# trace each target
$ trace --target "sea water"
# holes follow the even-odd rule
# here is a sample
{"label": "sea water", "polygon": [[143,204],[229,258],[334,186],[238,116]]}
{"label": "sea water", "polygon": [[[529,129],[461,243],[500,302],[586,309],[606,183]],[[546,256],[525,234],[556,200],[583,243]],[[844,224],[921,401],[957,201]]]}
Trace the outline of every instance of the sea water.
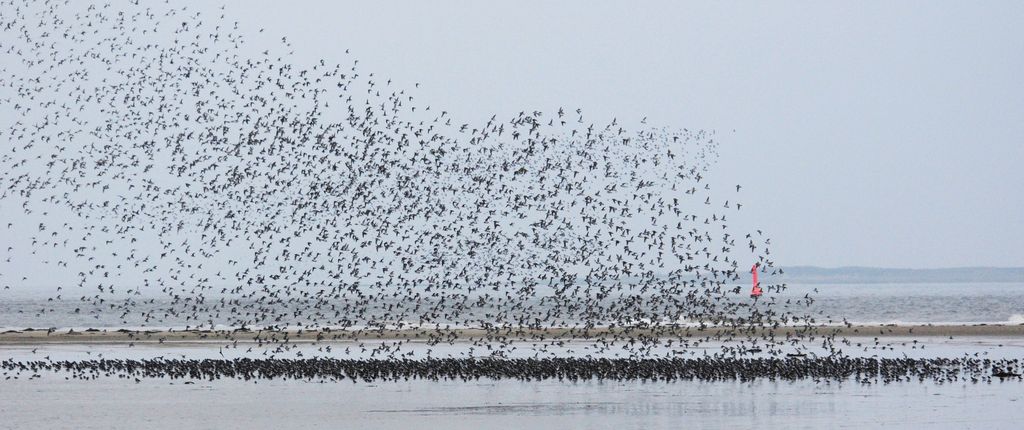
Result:
{"label": "sea water", "polygon": [[[855,324],[873,325],[882,324],[1024,324],[1024,283],[915,283],[893,284],[793,284],[781,293],[768,293],[759,300],[767,301],[773,296],[780,309],[785,307],[796,315],[815,315],[817,323],[841,323],[844,319]],[[233,317],[226,312],[208,313],[199,312],[195,317],[190,312],[168,313],[168,309],[183,309],[182,304],[173,305],[166,297],[126,298],[132,302],[127,313],[118,306],[121,302],[116,298],[110,299],[101,306],[94,306],[82,301],[65,297],[60,300],[52,300],[41,290],[31,292],[7,291],[0,294],[0,328],[161,328],[178,328],[204,326],[232,326]],[[786,305],[787,301],[793,303],[809,294],[813,299],[810,305]],[[281,321],[281,325],[309,324],[309,319]],[[207,306],[219,299],[207,299]]]}
{"label": "sea water", "polygon": [[[1017,428],[1024,419],[1024,382],[1014,379],[985,382],[901,382],[885,384],[863,384],[852,381],[672,381],[517,381],[513,380],[328,382],[315,380],[192,380],[100,378],[89,381],[66,379],[64,373],[24,374],[0,381],[0,428],[57,428],[80,429],[137,428],[166,429],[195,428],[261,428],[472,429],[486,428],[637,429],[716,428]],[[991,323],[1018,324],[1024,311],[1024,283],[984,283],[980,284],[882,284],[794,285],[775,300],[795,299],[811,292],[816,299],[809,310],[864,323]],[[278,356],[336,356],[340,358],[366,358],[358,353],[344,354],[345,349],[359,350],[359,342],[335,342],[331,353],[323,351],[324,344],[297,344],[285,351],[274,352],[275,345],[249,352],[247,343],[234,348],[223,341],[154,344],[53,344],[0,346],[0,360],[89,360],[101,358],[220,358]],[[1009,337],[960,337],[953,339],[936,336],[919,338],[886,337],[879,346],[863,338],[864,348],[845,348],[849,355],[887,357],[951,357],[1024,358],[1024,339]],[[0,325],[8,327],[114,327],[142,324],[112,314],[82,319],[57,303],[27,297],[0,301]],[[549,351],[557,355],[587,355],[587,342],[570,342]],[[435,355],[464,356],[471,344],[435,345]],[[712,342],[690,352],[699,355],[718,346]],[[429,346],[412,342],[404,348],[420,351]],[[165,320],[161,326],[184,326],[184,321]]]}
{"label": "sea water", "polygon": [[752,382],[565,382],[552,380],[525,382],[507,380],[362,382],[323,383],[289,380],[248,382],[237,380],[200,381],[187,385],[181,381],[102,378],[90,381],[70,380],[47,374],[35,380],[0,381],[0,428],[134,429],[195,429],[218,428],[270,429],[291,428],[360,429],[514,429],[537,428],[580,429],[775,428],[951,428],[1004,429],[1019,428],[1024,391],[1020,382],[962,383],[905,382],[885,385],[849,383],[818,383],[808,380],[789,382],[760,380]]}

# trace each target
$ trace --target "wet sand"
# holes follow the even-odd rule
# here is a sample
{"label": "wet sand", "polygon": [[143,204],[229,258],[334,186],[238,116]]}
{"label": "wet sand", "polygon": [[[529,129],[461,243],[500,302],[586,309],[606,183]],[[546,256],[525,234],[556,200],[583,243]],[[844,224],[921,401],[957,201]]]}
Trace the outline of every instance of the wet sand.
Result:
{"label": "wet sand", "polygon": [[[141,374],[101,373],[91,380],[68,378],[72,373],[30,369],[18,372],[10,370],[0,382],[0,429],[7,428],[313,428],[343,427],[393,429],[426,428],[556,428],[665,429],[693,426],[708,428],[1014,428],[1022,387],[1020,378],[987,378],[979,382],[964,380],[940,382],[930,380],[887,383],[804,379],[790,380],[680,380],[673,382],[645,380],[561,380],[554,378],[530,381],[486,378],[466,380],[347,380],[331,383],[318,378],[263,378],[251,380],[197,374],[187,378],[147,377]],[[257,333],[159,331],[152,333],[57,331],[43,332],[5,333],[11,342],[0,342],[0,358],[19,363],[54,364],[68,359],[73,367],[99,360],[210,360],[219,364],[263,356],[261,348],[247,353],[249,345],[231,349],[219,342],[230,334],[243,343]],[[850,348],[852,354],[868,357],[974,357],[978,360],[1024,357],[1024,337],[1020,325],[922,326],[920,327],[865,326],[856,328],[855,336],[876,337],[897,348]],[[329,353],[320,352],[314,332],[288,334],[304,340],[276,356],[290,359],[318,354],[349,357],[343,350],[351,345],[356,359],[368,358],[355,352],[358,341],[339,341]],[[440,357],[462,357],[471,342],[433,347]],[[555,352],[558,356],[581,356],[583,342],[569,342]],[[899,346],[921,335],[917,350]],[[407,347],[421,353],[426,342],[411,342]],[[180,340],[158,343],[159,336],[181,336]],[[123,340],[131,334],[138,343],[133,346]],[[259,334],[282,337],[285,333],[278,331]],[[278,346],[265,343],[262,348],[272,350]]]}
{"label": "wet sand", "polygon": [[597,328],[586,330],[569,328],[533,329],[512,329],[488,331],[483,329],[435,329],[319,330],[289,329],[285,330],[152,330],[106,329],[10,329],[0,332],[0,344],[19,345],[54,343],[125,343],[231,341],[246,342],[296,342],[374,340],[471,340],[498,336],[510,339],[540,339],[547,340],[612,338],[616,336],[649,336],[687,338],[772,335],[778,337],[809,335],[817,336],[834,335],[845,337],[979,337],[1024,337],[1024,325],[975,324],[971,325],[881,325],[827,326],[812,328],[797,327],[763,328],[693,327],[663,328],[656,331],[649,329]]}
{"label": "wet sand", "polygon": [[415,429],[420,428],[470,429],[560,428],[578,429],[777,428],[1017,428],[1020,404],[1024,399],[1019,382],[967,383],[825,384],[808,381],[703,382],[659,383],[628,381],[566,383],[557,380],[535,381],[457,381],[441,382],[417,380],[378,383],[352,382],[328,384],[292,380],[248,381],[225,379],[187,384],[181,380],[100,378],[89,382],[47,374],[36,380],[13,380],[0,383],[0,428],[130,429],[235,428],[257,429],[312,428]]}

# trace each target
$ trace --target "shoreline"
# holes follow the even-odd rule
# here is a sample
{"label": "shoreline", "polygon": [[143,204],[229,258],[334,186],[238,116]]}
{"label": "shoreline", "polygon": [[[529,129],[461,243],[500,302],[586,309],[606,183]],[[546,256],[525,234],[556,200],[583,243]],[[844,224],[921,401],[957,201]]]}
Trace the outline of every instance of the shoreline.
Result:
{"label": "shoreline", "polygon": [[614,328],[600,327],[587,330],[579,328],[520,329],[512,328],[487,330],[476,328],[439,329],[433,328],[381,329],[295,329],[255,330],[243,329],[225,330],[195,329],[186,330],[158,329],[149,330],[108,328],[104,329],[7,329],[0,333],[0,345],[24,345],[48,343],[163,343],[232,341],[257,343],[266,342],[321,342],[365,340],[424,341],[478,340],[483,338],[515,340],[595,340],[623,336],[644,336],[670,338],[691,338],[718,337],[724,339],[751,336],[796,337],[823,336],[860,337],[1024,337],[1024,324],[981,324],[956,325],[865,325],[839,326],[758,328],[704,327],[664,327],[657,330],[646,328]]}

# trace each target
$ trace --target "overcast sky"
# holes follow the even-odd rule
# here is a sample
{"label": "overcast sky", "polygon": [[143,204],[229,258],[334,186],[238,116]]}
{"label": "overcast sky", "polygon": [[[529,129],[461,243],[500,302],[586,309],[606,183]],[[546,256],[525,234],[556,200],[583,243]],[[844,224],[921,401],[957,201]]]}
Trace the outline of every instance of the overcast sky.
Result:
{"label": "overcast sky", "polygon": [[443,108],[468,121],[513,114],[525,109],[583,108],[594,121],[647,119],[654,125],[715,129],[722,147],[715,178],[720,184],[743,183],[747,206],[759,214],[759,224],[773,234],[777,260],[784,265],[916,267],[1024,265],[1024,75],[1024,2],[676,2],[441,2],[245,1],[227,1],[228,13],[237,16],[243,29],[266,28],[266,37],[288,36],[298,60],[341,59],[349,48],[364,71],[393,78],[399,87],[421,82],[418,101]]}
{"label": "overcast sky", "polygon": [[721,154],[712,179],[723,191],[742,183],[744,207],[773,238],[774,259],[782,265],[914,267],[987,266],[1024,266],[1024,42],[1024,2],[679,2],[451,2],[232,1],[190,1],[190,9],[236,18],[251,47],[277,46],[284,35],[292,44],[297,66],[319,62],[347,64],[355,56],[362,72],[393,79],[395,88],[410,88],[419,82],[416,103],[446,110],[460,122],[482,123],[493,114],[506,119],[523,110],[583,109],[588,122],[604,124],[614,118],[632,125],[646,117],[652,126],[716,130]]}

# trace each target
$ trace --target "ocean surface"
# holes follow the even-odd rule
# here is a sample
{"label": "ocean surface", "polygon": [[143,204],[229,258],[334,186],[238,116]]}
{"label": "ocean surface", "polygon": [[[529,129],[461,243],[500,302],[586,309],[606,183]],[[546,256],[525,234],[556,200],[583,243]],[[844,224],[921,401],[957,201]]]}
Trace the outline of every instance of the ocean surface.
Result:
{"label": "ocean surface", "polygon": [[[790,307],[796,312],[816,316],[818,324],[841,323],[843,318],[855,324],[1019,324],[1024,323],[1024,283],[936,283],[870,284],[793,284],[781,293],[771,293],[780,304],[809,294],[815,299],[810,306]],[[75,293],[65,291],[63,299],[51,301],[48,293],[7,290],[0,294],[0,328],[126,328],[181,328],[200,325],[231,326],[228,315],[201,314],[196,318],[170,314],[164,311],[172,307],[166,297],[153,296],[151,304],[149,296],[133,297],[126,313],[117,299],[109,300],[102,306],[92,306],[75,299],[68,299]],[[284,320],[283,325],[310,322]],[[212,296],[207,301],[216,301],[218,296]]]}

